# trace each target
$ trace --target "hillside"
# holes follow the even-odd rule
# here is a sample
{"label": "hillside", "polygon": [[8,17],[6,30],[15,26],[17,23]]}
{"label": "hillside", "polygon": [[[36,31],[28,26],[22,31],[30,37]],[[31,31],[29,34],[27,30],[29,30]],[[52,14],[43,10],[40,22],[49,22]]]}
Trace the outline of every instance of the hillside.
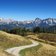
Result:
{"label": "hillside", "polygon": [[20,53],[21,55],[22,56],[56,56],[56,47],[53,46],[48,44],[41,43],[41,45],[30,48],[28,48],[23,50],[22,49]]}
{"label": "hillside", "polygon": [[[7,32],[0,31],[0,56],[8,56],[7,53],[4,52],[5,49],[17,46],[28,45],[26,44],[31,44],[30,40],[27,39],[23,37],[18,35],[11,34],[5,33]],[[11,56],[10,54],[9,56]]]}
{"label": "hillside", "polygon": [[[29,35],[29,36],[27,36],[28,38],[34,39],[35,41],[39,42],[40,44],[39,46],[36,46],[31,48],[27,48],[27,49],[21,50],[21,52],[20,52],[21,56],[56,56],[56,42],[54,42],[52,43],[52,41],[49,42],[48,40],[48,38],[51,40],[52,40],[52,38],[55,38],[56,36],[55,34],[41,33],[41,34]],[[47,37],[45,38],[46,41],[43,40],[43,39],[40,40],[40,39],[38,39],[39,37]],[[51,43],[52,45],[50,45]],[[53,40],[54,41],[54,39]],[[49,36],[49,37],[48,37]],[[54,36],[55,36],[55,37]],[[47,40],[46,39],[47,39]]]}

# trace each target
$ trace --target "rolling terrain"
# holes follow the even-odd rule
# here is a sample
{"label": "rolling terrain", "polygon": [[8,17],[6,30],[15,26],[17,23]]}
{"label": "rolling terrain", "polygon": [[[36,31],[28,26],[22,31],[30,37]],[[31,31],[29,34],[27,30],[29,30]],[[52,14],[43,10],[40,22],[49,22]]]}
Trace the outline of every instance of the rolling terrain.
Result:
{"label": "rolling terrain", "polygon": [[[51,34],[51,33],[49,34],[49,33],[39,33],[39,34],[33,34],[34,35],[20,36],[21,35],[10,34],[2,31],[0,31],[0,56],[14,56],[15,53],[15,56],[20,54],[20,56],[47,56],[48,55],[48,56],[53,56],[53,55],[56,56],[56,44],[53,45],[53,43],[56,43],[56,42],[53,40],[54,42],[52,43],[52,41],[49,42],[50,37],[53,37],[56,36],[55,34]],[[40,40],[40,37],[47,37],[44,39],[41,38],[41,40]],[[31,39],[35,40],[32,42]],[[45,40],[44,42],[43,40]],[[34,43],[36,43],[36,45]],[[50,44],[51,42],[52,44]],[[31,44],[33,45],[31,46]],[[38,43],[39,43],[39,46]],[[50,36],[48,37],[48,36]],[[35,42],[35,41],[37,41]],[[5,50],[7,50],[5,51]],[[52,39],[52,38],[51,39]],[[45,39],[46,39],[46,40]],[[32,43],[33,43],[33,44]],[[21,48],[22,47],[22,48]],[[7,52],[6,52],[7,51]]]}
{"label": "rolling terrain", "polygon": [[[22,49],[20,53],[21,55],[22,56],[56,56],[56,44],[55,45],[55,46],[50,44],[50,43],[47,42],[42,40],[43,39],[39,40],[38,38],[39,34],[34,34],[36,35],[30,35],[26,37],[28,37],[35,40],[36,41],[37,41],[41,44],[38,46],[34,46],[36,47],[28,48],[23,50]],[[46,36],[47,36],[49,35],[45,35],[43,32],[41,35],[43,36],[43,34]],[[51,33],[49,37],[51,36],[53,37],[54,35],[55,34],[52,35]],[[48,38],[48,37],[47,37],[47,38]],[[56,42],[55,43],[54,41],[55,44]]]}
{"label": "rolling terrain", "polygon": [[26,49],[26,48],[30,48],[36,46],[40,45],[39,44],[38,42],[31,40],[32,42],[32,44],[23,46],[16,47],[10,48],[6,50],[5,51],[16,56],[21,56],[20,51]]}
{"label": "rolling terrain", "polygon": [[11,34],[5,33],[7,32],[0,31],[0,56],[13,56],[4,51],[5,50],[8,48],[12,48],[13,47],[26,45],[31,44],[31,41],[23,37],[18,35]]}

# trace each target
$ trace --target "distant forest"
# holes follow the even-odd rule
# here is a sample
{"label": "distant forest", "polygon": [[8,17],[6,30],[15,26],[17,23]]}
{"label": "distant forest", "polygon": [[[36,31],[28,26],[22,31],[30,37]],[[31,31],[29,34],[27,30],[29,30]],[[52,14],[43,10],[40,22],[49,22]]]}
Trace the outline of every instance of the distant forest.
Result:
{"label": "distant forest", "polygon": [[43,28],[39,27],[35,27],[31,29],[21,28],[23,27],[14,28],[10,30],[6,29],[6,28],[1,30],[5,31],[9,33],[18,34],[24,36],[28,34],[35,33],[56,33],[56,26],[51,26],[46,28],[42,27]]}

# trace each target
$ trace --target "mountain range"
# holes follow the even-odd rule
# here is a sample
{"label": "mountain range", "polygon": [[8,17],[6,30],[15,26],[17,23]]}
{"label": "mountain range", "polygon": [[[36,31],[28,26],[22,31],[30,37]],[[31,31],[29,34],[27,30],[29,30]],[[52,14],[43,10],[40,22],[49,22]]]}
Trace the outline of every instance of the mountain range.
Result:
{"label": "mountain range", "polygon": [[30,28],[28,29],[33,28],[38,26],[39,27],[46,27],[44,28],[51,26],[55,26],[56,24],[56,18],[50,18],[44,19],[36,18],[35,20],[23,21],[18,21],[10,19],[6,19],[0,18],[0,29],[5,29],[3,28],[12,29],[16,27],[21,27]]}

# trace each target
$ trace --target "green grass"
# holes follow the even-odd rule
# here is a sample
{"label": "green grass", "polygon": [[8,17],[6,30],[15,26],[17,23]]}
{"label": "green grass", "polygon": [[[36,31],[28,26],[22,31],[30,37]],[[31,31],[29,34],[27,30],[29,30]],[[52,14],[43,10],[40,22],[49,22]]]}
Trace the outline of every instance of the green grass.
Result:
{"label": "green grass", "polygon": [[43,46],[40,44],[39,45],[34,47],[25,49],[20,51],[21,56],[31,56],[32,53],[32,56],[34,55],[37,56],[37,52],[36,51]]}

